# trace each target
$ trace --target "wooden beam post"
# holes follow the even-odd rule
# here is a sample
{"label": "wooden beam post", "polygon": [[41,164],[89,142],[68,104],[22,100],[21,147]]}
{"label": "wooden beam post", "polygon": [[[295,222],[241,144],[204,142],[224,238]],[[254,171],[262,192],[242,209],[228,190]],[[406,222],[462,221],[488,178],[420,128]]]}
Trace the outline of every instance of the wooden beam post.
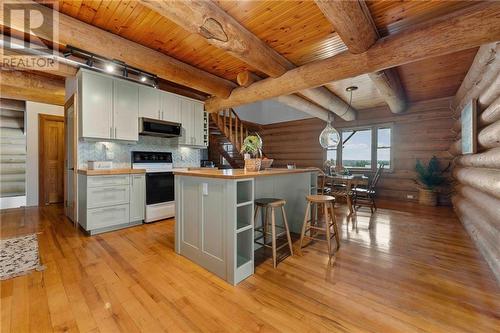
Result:
{"label": "wooden beam post", "polygon": [[[358,54],[367,51],[379,38],[379,34],[364,0],[349,1],[315,0],[320,9],[333,26],[335,30],[346,45],[351,53]],[[407,108],[406,94],[403,88],[396,69],[385,69],[374,73],[370,73],[369,76],[382,97],[386,102],[393,113],[399,113],[404,112]]]}
{"label": "wooden beam post", "polygon": [[0,68],[0,97],[31,101],[59,105],[64,105],[65,95],[65,85],[64,80],[55,79],[50,77],[41,76],[24,71],[13,71]]}
{"label": "wooden beam post", "polygon": [[247,88],[241,87],[234,89],[228,99],[212,98],[206,101],[206,110],[213,110],[240,105],[293,93],[309,88],[318,86],[334,81],[382,70],[425,59],[469,49],[487,43],[500,40],[500,25],[497,20],[500,15],[500,2],[484,2],[454,12],[412,27],[393,35],[378,40],[372,47],[362,54],[353,54],[345,52],[321,61],[312,62],[288,71],[278,78],[269,78],[254,83]]}
{"label": "wooden beam post", "polygon": [[[204,37],[206,41],[214,46],[224,50],[258,70],[272,77],[279,77],[288,70],[295,68],[294,64],[273,49],[220,8],[215,2],[203,0],[180,1],[174,0],[139,0],[142,4],[155,11],[190,32],[198,34]],[[348,105],[340,98],[327,89],[316,88],[311,91],[299,91],[306,97],[323,108],[332,112],[347,109]],[[345,120],[354,120],[355,110],[346,115]],[[241,86],[249,86],[246,82]]]}
{"label": "wooden beam post", "polygon": [[[59,31],[58,42],[63,45],[69,45],[98,54],[106,58],[120,60],[134,67],[156,74],[161,78],[217,96],[224,98],[229,96],[236,84],[161,53],[108,32],[63,14],[59,12]],[[4,17],[3,9],[4,3],[16,1],[22,4],[29,4],[30,8],[35,8],[43,12],[49,12],[53,10],[37,3],[24,0],[0,0],[0,17]],[[13,15],[10,24],[9,28],[29,34],[26,29],[22,15]],[[37,37],[52,41],[54,37],[50,31],[44,31],[42,26],[37,32]]]}

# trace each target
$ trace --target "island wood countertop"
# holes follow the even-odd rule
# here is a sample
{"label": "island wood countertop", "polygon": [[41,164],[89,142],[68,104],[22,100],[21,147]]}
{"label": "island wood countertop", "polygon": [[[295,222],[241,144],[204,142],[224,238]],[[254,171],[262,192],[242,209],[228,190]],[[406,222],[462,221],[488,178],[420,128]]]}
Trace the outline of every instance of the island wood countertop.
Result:
{"label": "island wood countertop", "polygon": [[103,169],[97,170],[79,169],[77,170],[78,174],[86,175],[88,176],[109,175],[131,174],[143,174],[147,171],[144,169],[118,168],[114,168],[116,169]]}
{"label": "island wood countertop", "polygon": [[229,179],[240,179],[267,176],[302,173],[313,172],[318,170],[313,168],[304,169],[306,168],[298,169],[273,168],[255,172],[246,171],[243,169],[228,169],[224,170],[214,169],[202,169],[204,170],[197,169],[195,170],[193,169],[185,171],[174,171],[175,175],[185,176],[200,177],[212,178]]}

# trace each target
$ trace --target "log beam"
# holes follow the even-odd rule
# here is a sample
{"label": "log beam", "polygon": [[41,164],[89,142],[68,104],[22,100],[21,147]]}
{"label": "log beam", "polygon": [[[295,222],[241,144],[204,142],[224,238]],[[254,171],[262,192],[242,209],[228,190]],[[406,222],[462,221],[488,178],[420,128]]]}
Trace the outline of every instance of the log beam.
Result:
{"label": "log beam", "polygon": [[480,131],[478,135],[477,141],[480,148],[483,149],[493,148],[500,147],[500,120],[494,123],[487,126]]}
{"label": "log beam", "polygon": [[[352,1],[315,0],[320,9],[333,26],[335,30],[346,45],[351,53],[358,54],[367,51],[379,38],[379,34],[364,0]],[[371,80],[372,80],[379,93],[386,102],[393,113],[399,113],[404,112],[407,108],[407,99],[397,71],[393,69],[388,69],[368,74]]]}
{"label": "log beam", "polygon": [[478,207],[493,221],[498,221],[500,227],[500,219],[498,219],[500,216],[500,200],[493,197],[469,186],[459,186],[455,191],[466,199],[473,203]]}
{"label": "log beam", "polygon": [[500,169],[500,148],[494,148],[481,153],[464,155],[460,156],[455,160],[457,164],[462,166],[469,167],[487,168],[496,169]]}
{"label": "log beam", "polygon": [[[478,99],[482,93],[486,91],[498,77],[500,70],[500,43],[494,42],[488,44],[482,45],[479,49],[469,70],[454,98],[451,104],[452,109],[458,114],[468,102],[473,99]],[[487,105],[490,103],[484,103]]]}
{"label": "log beam", "polygon": [[279,96],[273,99],[278,102],[286,105],[293,108],[304,112],[314,117],[319,118],[323,120],[328,120],[329,112],[326,110],[309,101],[294,94],[290,95]]}
{"label": "log beam", "polygon": [[498,199],[500,199],[500,170],[492,169],[488,169],[468,167],[461,168],[454,168],[453,173],[453,177],[458,180],[461,184],[467,185],[493,196]]}
{"label": "log beam", "polygon": [[34,74],[24,71],[16,71],[0,69],[0,97],[38,102],[59,105],[64,105],[65,93],[65,87],[64,80],[60,80]]}
{"label": "log beam", "polygon": [[477,125],[478,123],[478,127],[483,127],[493,123],[496,122],[500,121],[500,95],[496,100],[489,105],[486,110],[485,110],[479,115]]}
{"label": "log beam", "polygon": [[240,87],[233,90],[230,97],[226,99],[214,98],[207,100],[206,105],[207,110],[218,110],[293,93],[309,88],[318,86],[334,81],[382,70],[425,59],[452,53],[495,41],[500,40],[500,26],[497,21],[500,14],[500,2],[483,2],[409,28],[396,34],[379,39],[369,50],[361,54],[342,53],[324,60],[313,62],[288,71],[278,78],[268,78],[255,83],[246,88]]}
{"label": "log beam", "polygon": [[[95,53],[106,58],[120,60],[134,67],[153,73],[166,80],[223,98],[228,97],[236,84],[190,65],[164,54],[80,21],[64,14],[59,12],[59,31],[58,42],[64,46],[69,45]],[[22,15],[13,15],[9,27],[17,31],[28,34],[31,32],[26,30]],[[33,2],[22,0],[8,0],[9,4],[16,1],[22,4],[28,4],[41,11],[48,12],[52,9]],[[37,36],[53,42],[53,37],[51,33],[40,28],[37,32]],[[5,0],[0,0],[0,18],[4,17],[3,9]],[[151,61],[143,61],[147,58]],[[3,20],[0,24],[4,25]]]}
{"label": "log beam", "polygon": [[247,71],[249,70],[238,73],[237,78],[237,82],[240,86],[244,87],[248,87],[249,86],[253,83],[258,81],[262,79],[261,78],[255,74],[250,71]]}
{"label": "log beam", "polygon": [[[242,25],[218,6],[215,2],[203,0],[182,1],[172,0],[140,0],[141,3],[190,32],[198,34],[205,38],[207,42],[216,47],[222,49],[256,69],[274,78],[281,76],[289,70],[295,68],[294,64],[277,52]],[[318,105],[341,116],[338,112],[347,109],[348,105],[340,98],[324,87],[299,92]],[[355,110],[350,110],[343,120],[355,120]]]}

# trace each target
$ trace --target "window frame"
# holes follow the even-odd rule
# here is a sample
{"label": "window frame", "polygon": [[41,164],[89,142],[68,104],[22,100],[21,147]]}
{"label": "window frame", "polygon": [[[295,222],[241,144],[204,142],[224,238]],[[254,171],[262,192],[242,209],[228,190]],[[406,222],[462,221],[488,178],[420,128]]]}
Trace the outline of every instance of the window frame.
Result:
{"label": "window frame", "polygon": [[[337,166],[342,165],[343,151],[342,143],[344,139],[343,136],[343,132],[348,131],[352,131],[371,130],[371,168],[355,168],[345,167],[352,172],[375,172],[378,167],[378,130],[382,128],[389,128],[391,133],[390,144],[390,168],[384,169],[384,172],[394,172],[394,155],[393,151],[394,147],[394,128],[393,123],[384,123],[375,125],[361,126],[336,128],[339,132],[340,138],[340,143],[336,150],[336,158],[335,165]],[[328,149],[324,151],[324,160],[326,161]]]}

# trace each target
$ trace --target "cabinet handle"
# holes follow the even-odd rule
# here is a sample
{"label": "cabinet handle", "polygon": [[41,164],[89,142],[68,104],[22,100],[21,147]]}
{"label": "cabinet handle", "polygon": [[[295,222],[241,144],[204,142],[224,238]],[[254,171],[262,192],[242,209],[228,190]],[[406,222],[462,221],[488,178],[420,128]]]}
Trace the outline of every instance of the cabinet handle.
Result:
{"label": "cabinet handle", "polygon": [[116,140],[117,136],[117,129],[115,126],[114,131],[114,137]]}

